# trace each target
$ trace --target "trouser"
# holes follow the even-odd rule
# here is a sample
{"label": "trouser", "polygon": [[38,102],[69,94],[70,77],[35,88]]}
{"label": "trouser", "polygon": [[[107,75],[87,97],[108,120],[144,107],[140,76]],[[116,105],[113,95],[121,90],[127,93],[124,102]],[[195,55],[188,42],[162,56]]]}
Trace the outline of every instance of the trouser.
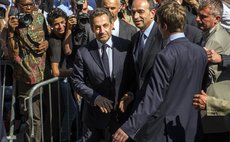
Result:
{"label": "trouser", "polygon": [[85,126],[83,128],[83,135],[82,142],[110,142],[112,141],[112,137],[111,137],[112,135],[109,129],[110,128],[101,129],[93,128],[89,128]]}
{"label": "trouser", "polygon": [[60,90],[63,101],[64,112],[62,120],[62,125],[61,138],[62,142],[70,141],[71,131],[72,125],[74,120],[75,120],[77,112],[77,106],[75,101],[74,100],[70,85],[70,84],[67,79],[65,79],[60,81]]}
{"label": "trouser", "polygon": [[26,127],[24,141],[29,142],[34,141],[32,142],[41,142],[41,122],[40,105],[40,101],[39,90],[38,90],[34,92],[32,102],[33,116],[34,134],[34,140],[32,140],[31,136],[31,123],[28,116],[29,116],[28,110],[30,109],[26,105],[27,109],[25,112],[24,99],[29,96],[28,91],[35,85],[27,84],[23,83],[25,82],[17,81],[17,88],[18,92],[19,102],[20,115],[25,119]]}
{"label": "trouser", "polygon": [[[204,137],[204,141],[202,142],[230,142],[230,132],[225,132],[221,133],[213,133],[205,134]],[[218,125],[217,123],[216,125]]]}

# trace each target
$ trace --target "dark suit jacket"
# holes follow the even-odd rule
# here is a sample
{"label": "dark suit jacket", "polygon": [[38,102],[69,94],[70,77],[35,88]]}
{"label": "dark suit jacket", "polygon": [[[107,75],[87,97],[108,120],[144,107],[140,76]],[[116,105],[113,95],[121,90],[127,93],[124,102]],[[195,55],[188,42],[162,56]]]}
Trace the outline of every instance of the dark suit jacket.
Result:
{"label": "dark suit jacket", "polygon": [[190,42],[185,38],[179,38],[169,43],[166,48],[165,48],[156,55],[153,68],[151,71],[150,81],[148,82],[145,94],[135,111],[121,127],[127,134],[138,142],[194,142],[196,138],[198,138],[199,131],[198,118],[198,111],[193,108],[192,101],[194,94],[200,91],[204,72],[207,62],[207,58],[204,49],[197,45]]}
{"label": "dark suit jacket", "polygon": [[201,45],[202,41],[203,32],[199,29],[196,27],[192,26],[188,24],[185,25],[185,29],[184,31],[185,35],[189,40],[190,41],[199,45]]}
{"label": "dark suit jacket", "polygon": [[138,86],[139,90],[142,86],[144,81],[145,80],[150,69],[152,68],[154,59],[156,54],[161,50],[162,44],[162,37],[156,23],[155,22],[148,38],[147,39],[143,53],[142,61],[140,65],[139,65],[136,54],[137,54],[138,43],[140,34],[140,31],[138,32],[132,37],[131,44],[133,56],[133,60],[135,68],[135,71],[137,76],[136,81],[138,82]]}
{"label": "dark suit jacket", "polygon": [[223,61],[223,62],[222,66],[225,67],[229,68],[230,66],[230,55],[222,55]]}
{"label": "dark suit jacket", "polygon": [[117,108],[117,103],[121,96],[127,91],[126,86],[126,80],[128,64],[130,56],[127,55],[127,50],[130,46],[130,41],[126,40],[114,36],[112,37],[113,45],[112,49],[113,53],[113,71],[111,77],[106,77],[105,73],[98,50],[98,45],[95,39],[89,43],[86,47],[80,47],[77,51],[75,59],[73,75],[71,77],[73,84],[74,89],[88,102],[84,104],[83,120],[89,128],[98,128],[102,129],[107,127],[111,119],[111,115],[115,113],[115,112],[110,113],[106,114],[101,112],[98,106],[94,105],[95,98],[99,95],[106,97],[114,102],[114,108]]}
{"label": "dark suit jacket", "polygon": [[130,72],[131,79],[133,79],[132,84],[130,88],[132,88],[131,90],[135,95],[135,99],[132,107],[134,111],[135,107],[139,104],[139,102],[143,96],[143,93],[141,92],[145,91],[146,83],[143,82],[146,82],[149,78],[149,73],[153,65],[154,59],[156,54],[161,50],[162,44],[162,37],[160,31],[159,31],[156,23],[155,22],[148,38],[147,39],[143,53],[142,61],[140,65],[136,55],[137,53],[138,44],[140,33],[140,31],[135,34],[132,38],[131,43],[132,61],[132,66],[134,67],[133,72]]}
{"label": "dark suit jacket", "polygon": [[133,26],[127,23],[120,19],[119,20],[120,25],[119,28],[119,37],[124,39],[131,40],[132,36],[137,32],[137,29]]}

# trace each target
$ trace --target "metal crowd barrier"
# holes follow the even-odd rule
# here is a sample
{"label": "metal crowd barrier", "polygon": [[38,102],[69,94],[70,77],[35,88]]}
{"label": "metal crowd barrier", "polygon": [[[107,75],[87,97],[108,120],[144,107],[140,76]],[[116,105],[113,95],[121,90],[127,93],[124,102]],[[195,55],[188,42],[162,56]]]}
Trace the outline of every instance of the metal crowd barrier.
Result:
{"label": "metal crowd barrier", "polygon": [[[57,94],[54,94],[58,97],[58,101],[56,100],[58,104],[58,132],[54,134],[57,134],[59,131],[58,138],[60,142],[61,140],[61,116],[60,97],[60,86],[59,81],[60,79],[64,79],[59,77],[55,77],[41,82],[35,85],[28,91],[28,95],[24,97],[23,96],[24,104],[24,111],[28,113],[28,120],[30,124],[30,133],[31,139],[33,139],[35,135],[33,112],[33,99],[35,91],[39,90],[40,104],[41,124],[41,136],[42,142],[44,142],[43,117],[43,103],[44,87],[48,87],[46,89],[46,94],[44,95],[48,95],[49,101],[49,103],[47,107],[49,107],[49,124],[50,130],[48,130],[50,133],[50,138],[49,142],[53,142],[53,129],[52,122],[54,117],[52,111],[52,96],[51,98],[52,92],[52,87],[51,87],[53,83],[57,83],[57,88],[55,88],[55,93],[57,90]],[[21,138],[20,134],[23,133],[20,128],[19,135],[17,132],[15,135],[15,114],[16,92],[16,79],[15,81],[13,77],[12,92],[12,96],[10,110],[10,115],[11,115],[9,124],[9,128],[7,134],[8,134],[7,139],[9,142],[18,141],[20,142]],[[6,92],[5,93],[6,81],[6,66],[10,66],[13,71],[13,62],[6,60],[0,60],[0,63],[1,67],[4,66],[4,71],[0,73],[3,75],[2,82],[1,90],[2,98],[1,113],[3,114],[0,116],[3,116],[4,99]],[[68,140],[70,141],[70,133],[68,136]],[[67,108],[67,112],[68,110],[68,105]],[[19,98],[22,96],[18,96]],[[67,99],[67,103],[69,103],[68,101]],[[70,127],[69,124],[68,127]]]}
{"label": "metal crowd barrier", "polygon": [[[48,85],[49,89],[49,106],[50,120],[50,131],[51,137],[50,142],[53,142],[52,127],[52,109],[51,88],[51,84],[57,82],[58,82],[59,78],[60,79],[62,78],[56,77],[49,79],[41,82],[32,87],[30,91],[28,92],[29,96],[24,99],[24,103],[27,104],[28,107],[25,107],[24,109],[26,112],[28,108],[29,118],[29,120],[31,125],[30,134],[31,134],[31,138],[34,138],[34,133],[33,116],[33,106],[32,108],[33,102],[32,104],[33,95],[37,89],[40,89],[40,98],[41,122],[42,141],[43,142],[44,142],[44,138],[43,121],[43,103],[42,98],[43,94],[42,91],[42,87]],[[60,93],[59,82],[58,84],[58,92],[57,96],[60,97]],[[58,107],[60,113],[60,105]],[[60,129],[60,123],[59,125],[59,131]],[[60,100],[59,98],[58,100]],[[59,117],[60,119],[60,116]]]}
{"label": "metal crowd barrier", "polygon": [[[10,107],[11,115],[9,125],[9,132],[7,138],[9,142],[14,142],[12,141],[16,139],[16,136],[14,134],[14,130],[15,124],[14,126],[15,118],[15,111],[14,107],[15,103],[16,87],[16,82],[13,78],[12,88],[11,103],[11,109]],[[2,102],[1,111],[1,116],[3,116],[4,103],[6,91],[6,72],[7,72],[6,70],[7,66],[12,68],[11,69],[13,70],[13,63],[11,61],[7,60],[0,60],[0,64],[1,68],[3,67],[4,69],[2,73],[1,71],[1,74],[3,77],[2,81],[0,87],[1,85],[1,93],[2,97],[1,104]]]}

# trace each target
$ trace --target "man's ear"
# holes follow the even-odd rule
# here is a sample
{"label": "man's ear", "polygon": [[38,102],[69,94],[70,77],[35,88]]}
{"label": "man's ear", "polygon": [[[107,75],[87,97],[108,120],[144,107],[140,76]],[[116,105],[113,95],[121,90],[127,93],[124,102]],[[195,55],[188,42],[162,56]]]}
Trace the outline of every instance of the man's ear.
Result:
{"label": "man's ear", "polygon": [[167,29],[167,25],[168,24],[164,23],[162,24],[161,25],[163,30],[164,28],[165,32],[168,28]]}
{"label": "man's ear", "polygon": [[157,10],[153,9],[149,12],[151,12],[151,19],[155,19],[154,18],[156,14],[156,11]]}
{"label": "man's ear", "polygon": [[114,27],[114,20],[111,24],[112,30]]}
{"label": "man's ear", "polygon": [[217,22],[218,24],[220,20],[221,22],[221,17],[220,16],[216,16],[215,18]]}

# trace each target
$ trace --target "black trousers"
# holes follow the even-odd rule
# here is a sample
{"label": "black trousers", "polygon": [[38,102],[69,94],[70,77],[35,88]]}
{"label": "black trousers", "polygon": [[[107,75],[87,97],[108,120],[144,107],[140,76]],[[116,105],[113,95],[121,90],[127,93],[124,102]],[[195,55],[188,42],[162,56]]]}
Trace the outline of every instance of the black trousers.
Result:
{"label": "black trousers", "polygon": [[[24,98],[28,96],[29,95],[28,92],[34,85],[23,83],[25,82],[17,81],[16,83],[18,95],[17,93],[19,102],[20,115],[24,117],[25,119],[26,127],[24,141],[29,142],[33,141],[34,142],[41,142],[41,120],[40,105],[40,101],[39,90],[35,91],[35,92],[33,95],[32,103],[33,115],[34,133],[34,140],[32,140],[30,136],[31,124],[28,118],[28,108],[26,112],[24,109]],[[26,107],[28,107],[27,105]]]}
{"label": "black trousers", "polygon": [[226,132],[222,133],[215,133],[205,134],[204,137],[204,141],[202,142],[230,142],[230,132]]}

